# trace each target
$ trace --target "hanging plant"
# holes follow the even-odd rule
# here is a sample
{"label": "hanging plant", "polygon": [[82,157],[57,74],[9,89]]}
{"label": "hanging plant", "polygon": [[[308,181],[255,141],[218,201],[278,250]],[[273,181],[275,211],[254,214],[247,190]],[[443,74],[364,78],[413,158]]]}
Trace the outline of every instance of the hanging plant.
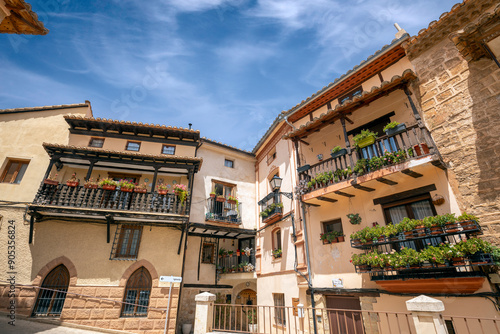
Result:
{"label": "hanging plant", "polygon": [[347,214],[347,216],[349,219],[351,224],[356,225],[360,224],[362,219],[361,218],[358,213],[354,213],[356,214]]}

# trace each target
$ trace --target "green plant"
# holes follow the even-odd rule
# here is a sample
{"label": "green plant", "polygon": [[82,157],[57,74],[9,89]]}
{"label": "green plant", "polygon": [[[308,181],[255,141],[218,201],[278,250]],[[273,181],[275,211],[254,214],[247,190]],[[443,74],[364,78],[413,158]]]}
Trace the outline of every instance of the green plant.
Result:
{"label": "green plant", "polygon": [[369,130],[361,130],[361,133],[360,133],[353,137],[353,141],[354,141],[356,147],[357,147],[359,142],[366,138],[371,136],[376,137],[377,135],[378,134]]}
{"label": "green plant", "polygon": [[172,187],[175,189],[173,189],[175,193],[178,197],[181,203],[183,203],[186,199],[188,195],[187,186],[183,184],[176,184]]}
{"label": "green plant", "polygon": [[337,231],[330,231],[332,232],[328,232],[322,233],[320,235],[320,240],[325,241],[332,241],[339,236],[341,236],[341,233]]}
{"label": "green plant", "polygon": [[98,183],[101,187],[105,185],[110,186],[117,186],[118,184],[119,183],[110,178],[105,178],[101,180],[100,179],[99,183]]}
{"label": "green plant", "polygon": [[226,254],[226,250],[224,248],[220,248],[219,251],[219,256],[222,256]]}
{"label": "green plant", "polygon": [[463,221],[472,220],[477,222],[478,223],[479,223],[479,219],[474,215],[470,214],[468,214],[465,212],[463,212],[458,218],[457,216],[457,221]]}
{"label": "green plant", "polygon": [[164,191],[168,190],[168,186],[166,184],[160,183],[157,187],[158,190]]}
{"label": "green plant", "polygon": [[349,219],[351,224],[356,225],[360,224],[362,220],[358,213],[354,213],[356,214],[347,214],[347,216]]}
{"label": "green plant", "polygon": [[446,259],[445,253],[445,249],[446,248],[442,247],[429,246],[420,252],[420,257],[422,261],[427,261],[438,264],[444,264]]}
{"label": "green plant", "polygon": [[368,165],[368,160],[366,159],[359,159],[356,163],[353,170],[357,175],[361,175],[365,173],[367,171]]}
{"label": "green plant", "polygon": [[387,237],[392,237],[396,235],[397,235],[398,232],[396,226],[393,224],[389,224],[385,226],[384,225],[382,235],[386,236]]}
{"label": "green plant", "polygon": [[135,184],[130,181],[129,181],[125,179],[121,179],[118,183],[118,185],[120,188],[129,189],[133,189],[135,188]]}
{"label": "green plant", "polygon": [[356,240],[356,239],[363,243],[365,243],[370,239],[371,239],[368,235],[371,228],[369,227],[365,227],[365,228],[350,235],[350,238]]}
{"label": "green plant", "polygon": [[247,310],[247,315],[248,323],[254,325],[256,321],[256,316],[257,314],[256,309],[252,308],[251,308]]}
{"label": "green plant", "polygon": [[401,123],[395,121],[393,122],[391,122],[386,125],[383,129],[384,133],[385,132],[390,129],[394,128]]}
{"label": "green plant", "polygon": [[331,153],[335,153],[339,152],[342,148],[339,146],[334,147],[331,151]]}
{"label": "green plant", "polygon": [[384,166],[384,158],[382,157],[373,156],[368,162],[368,166],[372,171],[375,170],[376,170]]}
{"label": "green plant", "polygon": [[276,250],[275,248],[272,252],[273,257],[276,258],[280,258],[282,255],[282,249],[278,248]]}
{"label": "green plant", "polygon": [[458,242],[456,246],[458,249],[460,251],[467,255],[472,255],[478,252],[480,252],[489,253],[493,251],[493,246],[488,242],[478,238],[472,238],[465,241]]}

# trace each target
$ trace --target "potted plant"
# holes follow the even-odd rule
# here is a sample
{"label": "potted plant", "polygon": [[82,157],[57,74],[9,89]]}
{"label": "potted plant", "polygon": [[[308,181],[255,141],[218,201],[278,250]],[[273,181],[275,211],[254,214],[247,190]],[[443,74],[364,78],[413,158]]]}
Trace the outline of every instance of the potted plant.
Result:
{"label": "potted plant", "polygon": [[272,254],[275,259],[283,257],[282,256],[282,249],[278,248],[272,251]]}
{"label": "potted plant", "polygon": [[349,213],[351,214],[347,214],[347,218],[349,218],[350,223],[354,225],[358,225],[360,224],[362,220],[358,213]]}
{"label": "potted plant", "polygon": [[215,198],[216,196],[215,190],[214,192],[213,190],[210,194],[211,199],[212,198]]}
{"label": "potted plant", "polygon": [[236,256],[238,256],[238,258],[241,254],[239,249],[237,249],[236,252]]}
{"label": "potted plant", "polygon": [[383,129],[384,132],[389,136],[397,134],[405,131],[406,130],[406,126],[404,123],[402,124],[399,123],[394,121],[387,124]]}
{"label": "potted plant", "polygon": [[91,178],[88,179],[88,180],[84,182],[84,188],[91,189],[97,189],[98,187],[99,186],[97,181],[95,181]]}
{"label": "potted plant", "polygon": [[135,186],[135,184],[130,181],[129,181],[125,179],[121,179],[118,183],[118,187],[119,186],[121,191],[124,192],[131,192],[134,190]]}
{"label": "potted plant", "polygon": [[339,147],[341,146],[335,146],[331,151],[331,156],[332,158],[336,158],[347,154],[347,150],[344,148]]}
{"label": "potted plant", "polygon": [[44,184],[53,185],[57,185],[60,183],[57,180],[58,173],[55,174],[51,174],[48,178],[44,180]]}
{"label": "potted plant", "polygon": [[361,148],[362,148],[366,147],[375,143],[375,138],[376,140],[377,133],[373,132],[369,130],[361,130],[361,133],[358,134],[353,137],[353,141],[354,141],[356,147]]}
{"label": "potted plant", "polygon": [[244,267],[244,271],[249,272],[250,272],[254,271],[255,267],[251,263],[247,263]]}
{"label": "potted plant", "polygon": [[254,333],[256,333],[258,330],[258,326],[256,323],[256,318],[257,314],[256,309],[252,308],[251,308],[247,310],[247,316],[248,322],[249,332]]}
{"label": "potted plant", "polygon": [[455,216],[455,215],[450,213],[450,214],[441,215],[436,217],[436,219],[440,220],[440,224],[444,225],[444,227],[447,233],[455,233],[459,231],[459,225]]}
{"label": "potted plant", "polygon": [[168,186],[164,184],[159,184],[158,187],[158,194],[161,195],[166,195],[168,192]]}
{"label": "potted plant", "polygon": [[356,266],[359,271],[359,272],[364,273],[369,272],[371,269],[370,265],[368,265],[367,256],[366,254],[353,254],[350,261],[352,264]]}
{"label": "potted plant", "polygon": [[340,233],[336,231],[332,231],[328,232],[322,233],[320,235],[320,240],[324,241],[323,242],[323,244],[336,243],[337,241],[337,237]]}
{"label": "potted plant", "polygon": [[473,230],[478,228],[479,219],[475,216],[464,212],[458,218],[457,216],[457,220],[462,228],[465,230]]}
{"label": "potted plant", "polygon": [[337,242],[343,242],[345,241],[345,237],[342,233],[338,232],[337,238]]}
{"label": "potted plant", "polygon": [[115,190],[118,184],[119,183],[110,178],[105,178],[100,181],[99,182],[99,186],[102,187],[103,190]]}
{"label": "potted plant", "polygon": [[237,204],[238,202],[238,201],[237,197],[229,196],[228,195],[227,202],[230,204]]}
{"label": "potted plant", "polygon": [[216,201],[219,202],[225,202],[226,200],[226,198],[225,197],[221,195],[217,195],[216,197]]}
{"label": "potted plant", "polygon": [[246,256],[250,256],[251,254],[252,248],[246,247],[247,248],[243,249],[243,251]]}
{"label": "potted plant", "polygon": [[147,193],[147,185],[145,181],[144,183],[136,185],[134,188],[134,192],[139,193]]}
{"label": "potted plant", "polygon": [[228,250],[227,253],[229,257],[233,257],[231,256],[235,253],[234,252],[233,250]]}
{"label": "potted plant", "polygon": [[323,159],[323,154],[318,154],[317,157],[319,161],[322,161]]}
{"label": "potted plant", "polygon": [[225,254],[226,250],[224,248],[220,248],[219,251],[219,258],[221,258],[225,256]]}
{"label": "potted plant", "polygon": [[79,184],[79,180],[77,180],[76,175],[76,173],[73,173],[71,178],[66,181],[66,185],[69,187],[77,187]]}
{"label": "potted plant", "polygon": [[177,196],[180,202],[183,203],[186,199],[188,195],[187,186],[183,184],[176,184],[172,187],[174,188],[174,192]]}
{"label": "potted plant", "polygon": [[359,159],[356,163],[354,167],[353,172],[360,176],[361,175],[363,175],[368,169],[368,160],[366,159]]}

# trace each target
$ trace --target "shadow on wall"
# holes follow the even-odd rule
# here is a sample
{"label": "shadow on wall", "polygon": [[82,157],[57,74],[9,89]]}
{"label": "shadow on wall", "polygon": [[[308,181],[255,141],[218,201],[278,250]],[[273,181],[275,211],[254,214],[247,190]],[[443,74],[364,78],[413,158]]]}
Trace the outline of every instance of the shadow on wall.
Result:
{"label": "shadow on wall", "polygon": [[[488,220],[496,220],[500,219],[499,188],[500,190],[500,164],[497,162],[500,157],[500,108],[500,81],[495,78],[500,78],[500,69],[491,59],[484,59],[470,63],[469,68],[470,74],[468,80],[468,87],[472,101],[472,123],[476,137],[476,155],[478,170],[473,170],[469,172],[471,178],[477,177],[477,195],[471,204],[479,214],[497,212],[497,217],[489,217]],[[465,157],[468,152],[464,152]]]}

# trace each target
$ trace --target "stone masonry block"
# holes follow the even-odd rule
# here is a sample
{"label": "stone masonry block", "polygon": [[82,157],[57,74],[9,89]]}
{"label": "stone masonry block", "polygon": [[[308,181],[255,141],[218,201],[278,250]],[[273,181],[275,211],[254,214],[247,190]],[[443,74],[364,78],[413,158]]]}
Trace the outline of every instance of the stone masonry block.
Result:
{"label": "stone masonry block", "polygon": [[451,89],[449,89],[437,95],[436,100],[439,102],[441,102],[453,96],[453,91],[452,93]]}
{"label": "stone masonry block", "polygon": [[119,309],[106,309],[104,313],[104,318],[107,319],[118,319],[120,316],[121,310]]}
{"label": "stone masonry block", "polygon": [[78,309],[76,313],[76,319],[90,319],[91,311],[90,309]]}

